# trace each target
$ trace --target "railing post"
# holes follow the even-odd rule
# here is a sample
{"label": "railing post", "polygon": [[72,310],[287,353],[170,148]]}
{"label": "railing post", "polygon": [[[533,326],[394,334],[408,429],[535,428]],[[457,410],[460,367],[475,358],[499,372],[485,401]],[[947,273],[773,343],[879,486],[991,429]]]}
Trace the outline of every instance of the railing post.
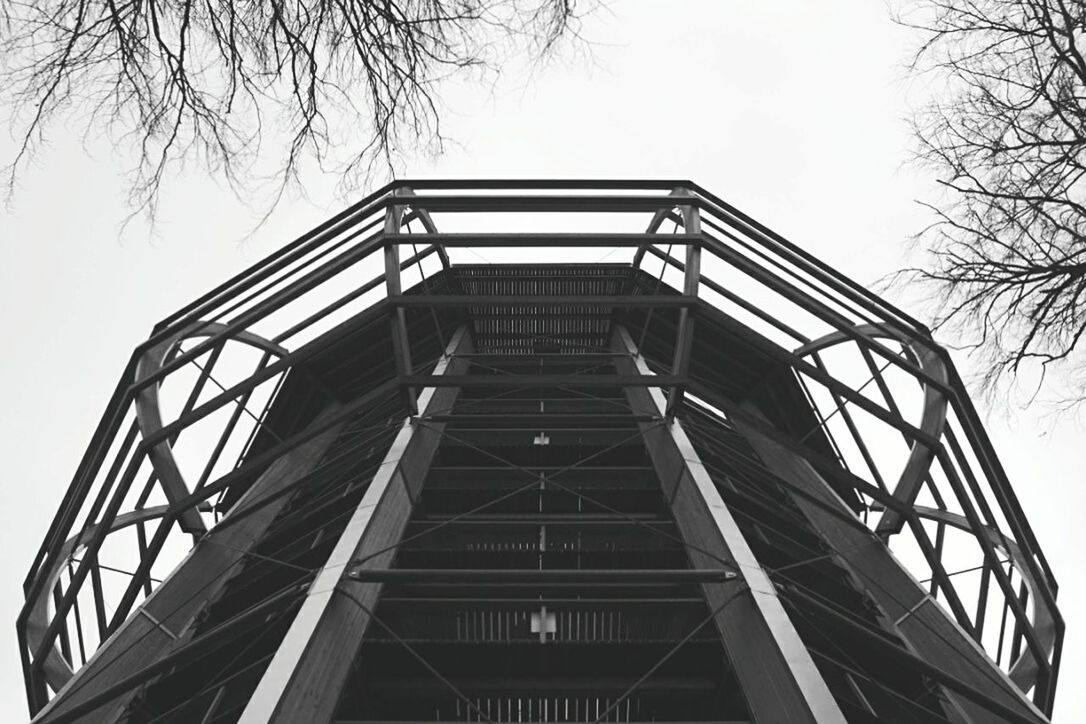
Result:
{"label": "railing post", "polygon": [[[689,372],[689,364],[693,338],[694,316],[696,309],[684,306],[680,309],[678,326],[671,374],[684,379]],[[687,245],[685,262],[683,292],[684,296],[697,297],[699,288],[701,257],[701,246],[694,239]],[[681,207],[684,230],[687,235],[700,235],[701,229],[699,208],[693,203]],[[669,390],[666,408],[666,416],[671,417],[681,405],[684,393],[683,383],[681,382]],[[689,194],[684,189],[683,194]]]}
{"label": "railing post", "polygon": [[[755,556],[678,419],[650,430],[642,423],[643,438],[660,481],[676,481],[671,489],[665,491],[682,538],[700,548],[689,555],[695,567],[718,565],[720,559],[732,561],[740,575],[734,584],[706,584],[702,587],[711,609],[721,608],[714,618],[728,656],[737,663],[735,671],[754,721],[799,724],[843,724],[847,721],[785,610],[772,581]],[[621,362],[628,372],[653,375],[625,327],[617,326],[613,341],[614,349],[627,355]],[[664,413],[665,399],[658,389],[629,387],[625,392],[634,412]],[[736,593],[735,585],[746,585],[746,592]],[[737,596],[733,604],[729,596]]]}
{"label": "railing post", "polygon": [[[404,206],[399,204],[390,204],[386,210],[384,230],[385,239],[384,252],[384,260],[387,297],[399,297],[402,293],[402,288],[398,238],[403,217]],[[406,322],[406,314],[404,308],[398,306],[390,309],[391,323],[391,336],[397,374],[401,379],[411,375],[413,370],[410,354],[410,346]],[[406,387],[401,392],[410,415],[417,416],[418,410],[414,389]],[[392,191],[392,196],[399,196],[403,193],[398,188]]]}
{"label": "railing post", "polygon": [[[389,567],[416,500],[424,475],[439,444],[444,425],[422,425],[406,419],[332,552],[309,589],[303,603],[263,675],[239,721],[243,724],[259,724],[332,721],[338,698],[327,693],[341,691],[372,618],[366,610],[376,606],[381,590],[381,583],[363,583],[346,595],[340,588],[341,582],[358,559],[366,559],[366,568],[380,569]],[[471,339],[466,326],[458,328],[434,372],[437,376],[467,367],[461,354],[471,352]],[[420,395],[418,406],[431,412],[448,409],[458,394],[457,388],[425,388]]]}

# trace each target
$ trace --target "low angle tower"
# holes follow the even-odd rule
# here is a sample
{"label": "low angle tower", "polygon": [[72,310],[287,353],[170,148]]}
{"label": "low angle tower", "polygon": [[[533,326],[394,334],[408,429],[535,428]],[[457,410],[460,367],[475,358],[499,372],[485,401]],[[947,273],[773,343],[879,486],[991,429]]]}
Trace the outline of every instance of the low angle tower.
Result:
{"label": "low angle tower", "polygon": [[402,181],[388,185],[163,320],[132,355],[27,575],[17,627],[31,717],[34,722],[391,724],[397,722],[577,723],[704,722],[726,723],[1047,722],[1052,712],[1064,632],[1054,577],[952,361],[921,323],[689,180],[640,181]]}

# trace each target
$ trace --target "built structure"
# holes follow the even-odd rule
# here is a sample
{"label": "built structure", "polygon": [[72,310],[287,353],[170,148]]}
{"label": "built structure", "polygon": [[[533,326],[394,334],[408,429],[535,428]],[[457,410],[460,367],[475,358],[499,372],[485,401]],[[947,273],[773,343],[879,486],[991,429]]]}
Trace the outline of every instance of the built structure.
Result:
{"label": "built structure", "polygon": [[950,360],[921,324],[693,183],[682,181],[423,182],[390,184],[163,321],[134,353],[29,572],[18,629],[31,711],[37,722],[214,723],[316,722],[729,722],[1045,722],[1052,708],[1063,632],[1052,574]]}

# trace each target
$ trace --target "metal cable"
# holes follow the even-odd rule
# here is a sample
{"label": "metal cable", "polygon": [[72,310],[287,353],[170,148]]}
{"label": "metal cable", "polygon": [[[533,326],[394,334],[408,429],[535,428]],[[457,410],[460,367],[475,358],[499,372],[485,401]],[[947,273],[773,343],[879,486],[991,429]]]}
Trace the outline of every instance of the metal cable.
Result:
{"label": "metal cable", "polygon": [[489,724],[495,724],[487,715],[466,696],[448,679],[443,675],[408,643],[403,639],[369,608],[350,592],[337,584],[335,589],[358,606],[362,611],[368,615],[414,658],[462,701],[466,704],[469,709],[475,711],[481,719]]}
{"label": "metal cable", "polygon": [[607,715],[621,704],[658,670],[706,625],[711,621],[728,605],[749,588],[743,583],[727,598],[668,651],[644,674],[638,679],[600,715],[596,719],[592,724],[600,724],[606,719]]}

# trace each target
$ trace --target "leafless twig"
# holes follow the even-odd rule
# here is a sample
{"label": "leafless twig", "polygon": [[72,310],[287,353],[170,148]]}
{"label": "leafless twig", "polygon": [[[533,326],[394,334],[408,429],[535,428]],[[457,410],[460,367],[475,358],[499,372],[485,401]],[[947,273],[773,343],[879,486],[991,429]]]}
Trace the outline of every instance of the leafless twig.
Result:
{"label": "leafless twig", "polygon": [[1083,0],[916,0],[897,20],[922,32],[923,42],[913,61],[912,69],[941,83],[937,98],[915,115],[914,128],[921,162],[934,171],[947,192],[947,202],[930,206],[936,221],[916,238],[925,260],[899,277],[922,282],[935,292],[938,325],[966,340],[984,361],[988,386],[1019,373],[1025,365],[1036,365],[1042,374],[1058,368],[1081,375],[1081,341],[1086,330],[1086,201],[1084,183],[1086,140],[1086,61],[1083,56],[1086,4]]}
{"label": "leafless twig", "polygon": [[55,123],[78,122],[89,135],[104,133],[119,149],[135,149],[130,189],[133,209],[153,216],[160,188],[168,173],[187,162],[200,164],[245,195],[262,176],[257,161],[271,159],[277,197],[310,163],[340,174],[348,189],[380,172],[391,173],[404,152],[440,151],[444,142],[440,122],[439,83],[455,73],[494,71],[508,53],[520,47],[537,58],[552,51],[563,38],[576,35],[580,12],[592,1],[544,0],[125,0],[0,0],[0,97],[15,108],[12,126],[19,140],[17,154],[7,165],[8,190]]}

